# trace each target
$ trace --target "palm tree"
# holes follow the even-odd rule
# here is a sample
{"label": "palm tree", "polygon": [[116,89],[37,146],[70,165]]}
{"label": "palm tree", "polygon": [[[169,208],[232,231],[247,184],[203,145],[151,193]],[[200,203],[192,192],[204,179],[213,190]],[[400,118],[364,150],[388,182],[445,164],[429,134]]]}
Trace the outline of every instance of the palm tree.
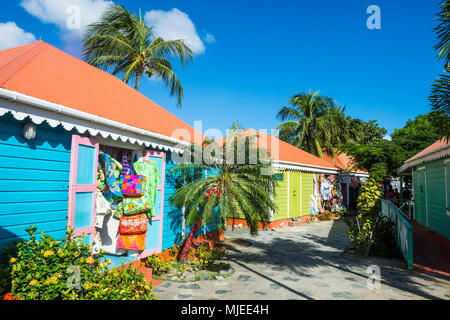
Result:
{"label": "palm tree", "polygon": [[[180,257],[181,261],[185,258],[193,237],[202,223],[208,224],[215,220],[219,230],[224,230],[226,218],[244,217],[252,235],[258,232],[258,220],[264,224],[269,221],[269,210],[276,210],[275,204],[271,198],[270,193],[274,188],[274,176],[262,174],[271,165],[260,160],[257,164],[249,164],[248,157],[244,164],[237,164],[238,150],[242,138],[244,141],[246,156],[252,154],[260,154],[258,149],[254,149],[256,145],[251,141],[252,137],[244,137],[238,133],[227,137],[228,143],[219,148],[220,157],[217,153],[213,159],[204,159],[203,164],[187,163],[178,165],[171,168],[171,175],[188,182],[178,188],[169,199],[172,205],[180,208],[184,207],[187,224],[193,227],[184,245]],[[222,155],[227,153],[228,148],[234,148],[234,159],[228,159]],[[200,176],[198,172],[205,172]]]}
{"label": "palm tree", "polygon": [[338,144],[344,143],[348,139],[346,118],[344,114],[345,108],[338,107],[333,99],[320,95],[318,91],[314,92],[309,91],[296,94],[288,101],[289,106],[283,106],[276,116],[282,123],[276,128],[280,130],[279,135],[280,139],[315,155],[323,159],[323,151],[334,153]]}
{"label": "palm tree", "polygon": [[436,113],[435,125],[441,129],[441,135],[449,137],[450,135],[449,129],[450,125],[450,0],[443,0],[441,3],[441,10],[437,13],[437,18],[440,23],[434,28],[438,41],[434,48],[438,51],[438,60],[444,60],[444,74],[441,74],[432,86],[432,91],[429,99],[431,103],[432,109]]}
{"label": "palm tree", "polygon": [[183,95],[183,88],[168,59],[172,57],[179,57],[183,68],[193,57],[193,52],[183,40],[164,40],[160,37],[155,37],[152,27],[146,26],[141,16],[137,17],[122,6],[113,4],[106,10],[98,22],[89,25],[83,37],[83,58],[90,64],[104,70],[109,71],[114,75],[120,76],[125,83],[129,83],[130,79],[135,78],[135,89],[139,91],[140,81],[143,75],[160,78],[170,90],[170,96],[177,96],[177,105],[181,106]]}

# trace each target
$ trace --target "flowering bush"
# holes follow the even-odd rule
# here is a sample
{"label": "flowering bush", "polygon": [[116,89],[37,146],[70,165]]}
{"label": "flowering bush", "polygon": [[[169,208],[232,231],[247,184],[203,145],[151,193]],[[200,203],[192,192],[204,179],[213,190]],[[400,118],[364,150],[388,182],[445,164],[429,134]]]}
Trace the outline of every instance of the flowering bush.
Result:
{"label": "flowering bush", "polygon": [[175,259],[182,245],[175,245],[175,246],[160,253],[155,253],[148,257],[146,261],[146,266],[152,269],[152,271],[155,275],[159,275],[172,273],[180,275],[190,267],[198,268],[199,267],[203,269],[205,268],[215,261],[223,259],[225,256],[225,247],[209,249],[206,245],[202,245],[197,248],[190,248],[188,255],[189,259],[186,260],[184,264],[181,264]]}
{"label": "flowering bush", "polygon": [[68,231],[65,239],[58,241],[42,232],[40,241],[36,238],[34,225],[26,230],[30,236],[30,240],[18,242],[3,252],[3,259],[7,264],[2,275],[0,291],[6,301],[15,298],[22,300],[31,299],[47,300],[60,299],[81,300],[100,299],[154,299],[155,297],[151,290],[151,285],[147,284],[142,274],[138,274],[136,269],[130,267],[108,270],[110,263],[109,258],[102,262],[103,252],[92,257],[90,245],[82,243],[84,236],[72,239],[73,234],[71,230]]}

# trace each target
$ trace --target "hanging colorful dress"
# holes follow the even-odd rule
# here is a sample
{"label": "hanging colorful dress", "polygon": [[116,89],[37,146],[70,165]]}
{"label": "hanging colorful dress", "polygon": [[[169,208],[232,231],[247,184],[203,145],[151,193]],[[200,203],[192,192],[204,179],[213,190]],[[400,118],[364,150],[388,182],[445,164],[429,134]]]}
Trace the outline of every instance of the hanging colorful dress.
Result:
{"label": "hanging colorful dress", "polygon": [[128,198],[124,198],[122,202],[118,206],[115,216],[120,219],[122,214],[129,215],[142,213],[146,212],[149,218],[155,216],[155,207],[157,188],[160,178],[159,170],[157,164],[152,160],[145,160],[143,161],[138,161],[133,163],[134,170],[137,175],[142,175],[148,178],[147,179],[144,195],[142,197],[134,198],[130,197]]}
{"label": "hanging colorful dress", "polygon": [[[160,178],[159,170],[157,164],[151,160],[145,160],[143,161],[138,161],[133,163],[134,170],[137,175],[141,175],[147,177],[147,180],[144,194],[140,197],[125,197],[119,205],[115,215],[122,220],[125,216],[133,215],[137,215],[145,212],[148,218],[155,216],[155,205],[157,188]],[[131,235],[127,234],[119,234],[118,239],[118,248],[130,250],[136,250],[141,251],[145,249],[146,237],[146,233],[136,234]]]}

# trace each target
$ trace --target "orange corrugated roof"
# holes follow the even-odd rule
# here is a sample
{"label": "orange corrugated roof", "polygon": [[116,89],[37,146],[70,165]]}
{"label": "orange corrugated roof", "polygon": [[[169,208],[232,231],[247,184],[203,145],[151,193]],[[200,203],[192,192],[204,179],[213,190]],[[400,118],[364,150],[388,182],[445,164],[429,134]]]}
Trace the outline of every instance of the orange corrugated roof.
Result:
{"label": "orange corrugated roof", "polygon": [[447,138],[445,137],[443,138],[438,140],[415,155],[405,161],[407,162],[416,159],[427,153],[444,146],[448,144],[447,142]]}
{"label": "orange corrugated roof", "polygon": [[[269,134],[252,129],[247,129],[239,132],[239,135],[252,136],[256,136],[256,141],[255,141],[260,148],[265,148],[270,154],[273,160],[276,160],[290,162],[306,165],[318,166],[324,168],[337,169],[337,167],[324,160],[279,139]],[[222,145],[226,142],[226,137],[216,141],[217,144]],[[276,150],[271,150],[271,146],[278,146],[278,156]]]}
{"label": "orange corrugated roof", "polygon": [[350,156],[343,152],[336,154],[334,158],[330,157],[332,156],[325,152],[323,154],[324,158],[323,159],[328,162],[343,170],[348,171],[359,173],[364,173],[368,174],[368,172],[363,170],[355,169],[353,169],[353,164],[354,166],[353,160]]}
{"label": "orange corrugated roof", "polygon": [[[38,41],[27,45],[0,51],[0,87],[71,108],[108,119],[170,137],[176,129],[183,129],[190,133],[191,138],[189,142],[193,142],[195,129],[114,76],[88,64],[42,41]],[[203,140],[203,135],[197,131],[197,135]],[[176,135],[174,138],[183,139]],[[194,141],[198,144],[203,141]]]}

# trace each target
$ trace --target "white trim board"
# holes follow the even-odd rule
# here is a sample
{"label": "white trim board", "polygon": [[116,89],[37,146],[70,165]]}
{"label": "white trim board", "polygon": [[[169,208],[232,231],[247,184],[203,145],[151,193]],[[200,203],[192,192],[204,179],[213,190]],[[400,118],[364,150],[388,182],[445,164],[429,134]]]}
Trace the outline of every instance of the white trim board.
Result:
{"label": "white trim board", "polygon": [[98,136],[128,143],[142,145],[168,151],[183,153],[183,147],[190,146],[189,142],[176,139],[135,127],[97,116],[60,105],[15,92],[0,88],[0,117],[10,112],[15,119],[20,121],[30,116],[31,121],[36,124],[40,124],[45,121],[52,127],[62,126],[65,130],[70,131],[75,128],[81,135],[87,132],[93,137]]}

